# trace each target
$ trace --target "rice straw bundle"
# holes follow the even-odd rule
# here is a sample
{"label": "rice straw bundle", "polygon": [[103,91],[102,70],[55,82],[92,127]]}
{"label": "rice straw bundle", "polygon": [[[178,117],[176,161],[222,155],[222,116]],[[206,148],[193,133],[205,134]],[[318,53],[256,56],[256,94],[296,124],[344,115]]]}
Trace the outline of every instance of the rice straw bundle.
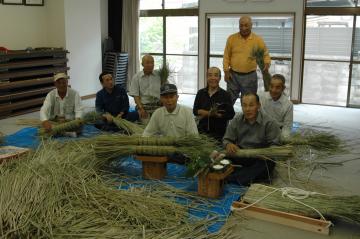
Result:
{"label": "rice straw bundle", "polygon": [[264,56],[265,51],[263,48],[259,48],[257,47],[252,49],[251,56],[250,58],[255,59],[257,64],[259,67],[262,73],[264,86],[265,91],[269,91],[270,82],[271,80],[271,76],[269,72],[267,71],[263,71],[264,67],[265,67]]}
{"label": "rice straw bundle", "polygon": [[35,127],[40,127],[41,125],[41,121],[38,119],[17,119],[16,121],[16,125],[23,125]]}
{"label": "rice straw bundle", "polygon": [[323,132],[312,130],[306,130],[306,131],[298,133],[292,134],[290,137],[283,139],[283,143],[287,144],[296,145],[307,145],[317,150],[322,151],[332,152],[333,153],[343,151],[343,146],[341,140],[336,136],[332,134],[327,132]]}
{"label": "rice straw bundle", "polygon": [[325,217],[334,217],[343,219],[347,221],[359,224],[360,222],[360,196],[331,196],[315,192],[311,192],[295,188],[275,188],[259,184],[252,184],[242,199],[249,203],[253,203],[262,207],[308,216],[313,217],[319,217],[323,219]]}
{"label": "rice straw bundle", "polygon": [[287,159],[293,156],[293,147],[290,145],[285,145],[283,146],[273,146],[265,148],[245,149],[239,149],[235,154],[235,156],[239,157],[248,158],[259,158],[266,159],[270,158],[270,159],[274,158],[279,159]]}
{"label": "rice straw bundle", "polygon": [[45,144],[27,158],[0,165],[0,238],[51,238],[55,237],[70,238],[159,238],[186,238],[224,238],[225,232],[207,236],[207,228],[215,218],[202,220],[189,219],[187,211],[196,209],[188,205],[180,205],[166,197],[149,192],[135,191],[135,192],[116,190],[113,186],[112,182],[103,180],[95,170],[105,162],[96,158],[93,150],[90,145],[75,142],[63,144],[49,142]]}
{"label": "rice straw bundle", "polygon": [[81,119],[76,119],[71,121],[63,123],[60,123],[56,125],[53,125],[53,126],[50,132],[48,132],[43,128],[42,127],[39,131],[39,134],[44,137],[49,137],[53,136],[60,135],[66,132],[70,132],[75,131],[81,128],[84,123],[85,122]]}
{"label": "rice straw bundle", "polygon": [[141,126],[135,123],[129,121],[125,119],[116,117],[113,117],[113,121],[116,126],[120,129],[121,129],[125,130],[128,135],[134,135],[132,134],[138,135],[142,135],[142,134],[144,130]]}
{"label": "rice straw bundle", "polygon": [[83,119],[84,123],[87,124],[92,124],[96,122],[96,121],[101,119],[102,117],[103,116],[99,113],[95,111],[90,111],[86,113],[85,113],[82,119]]}

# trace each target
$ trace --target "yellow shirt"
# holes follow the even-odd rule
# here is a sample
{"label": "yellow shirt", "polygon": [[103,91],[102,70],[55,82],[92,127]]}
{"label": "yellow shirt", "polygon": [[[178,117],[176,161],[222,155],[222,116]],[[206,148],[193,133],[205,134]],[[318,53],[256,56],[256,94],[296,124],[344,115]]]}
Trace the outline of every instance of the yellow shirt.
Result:
{"label": "yellow shirt", "polygon": [[249,37],[245,39],[241,36],[239,32],[231,35],[227,38],[226,46],[224,52],[223,63],[223,67],[224,71],[232,70],[237,72],[246,73],[256,70],[257,66],[255,58],[252,57],[252,52],[254,48],[264,49],[264,62],[270,65],[271,61],[268,50],[262,38],[254,33],[251,33]]}

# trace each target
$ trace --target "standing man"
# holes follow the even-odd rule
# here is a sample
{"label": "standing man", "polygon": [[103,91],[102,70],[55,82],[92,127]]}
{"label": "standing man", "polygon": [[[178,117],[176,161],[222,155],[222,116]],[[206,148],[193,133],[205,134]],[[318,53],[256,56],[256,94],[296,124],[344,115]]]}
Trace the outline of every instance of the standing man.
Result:
{"label": "standing man", "polygon": [[133,78],[131,82],[130,87],[129,95],[133,96],[135,101],[137,110],[140,118],[142,122],[147,123],[151,115],[156,109],[160,107],[160,101],[159,103],[160,95],[161,79],[158,71],[154,71],[154,58],[150,55],[145,55],[142,59],[143,70],[137,73]]}
{"label": "standing man", "polygon": [[275,164],[273,161],[253,158],[239,158],[235,156],[236,150],[256,148],[263,148],[279,144],[280,130],[278,124],[269,117],[260,111],[260,107],[261,107],[258,95],[250,92],[242,95],[241,100],[242,109],[243,113],[239,113],[230,121],[223,139],[223,144],[226,149],[227,155],[232,158],[233,163],[242,166],[241,168],[237,168],[227,179],[228,181],[237,183],[241,185],[248,185],[253,182],[259,181],[263,181],[267,182],[271,181],[271,177]]}
{"label": "standing man", "polygon": [[132,121],[136,121],[136,117],[129,117],[129,101],[127,93],[122,87],[118,85],[114,85],[112,74],[107,72],[100,73],[99,79],[103,89],[97,92],[96,97],[95,103],[96,111],[102,115],[104,119],[95,123],[95,127],[103,130],[110,131],[118,131],[118,127],[112,123],[112,117],[124,118]]}
{"label": "standing man", "polygon": [[284,94],[285,86],[285,77],[280,74],[276,74],[271,77],[269,92],[264,92],[260,94],[261,110],[279,124],[281,131],[281,137],[285,138],[289,137],[291,132],[293,121],[293,105],[289,98]]}
{"label": "standing man", "polygon": [[232,119],[235,114],[231,98],[228,92],[227,92],[218,85],[221,79],[221,72],[219,68],[215,67],[210,67],[207,72],[207,87],[202,89],[198,91],[194,102],[193,111],[194,115],[200,119],[198,125],[198,129],[201,133],[205,133],[221,142],[225,132],[228,121]]}
{"label": "standing man", "polygon": [[240,32],[230,35],[227,40],[224,52],[223,64],[223,68],[225,75],[225,80],[227,83],[227,89],[231,96],[234,104],[240,93],[243,94],[248,92],[257,93],[258,84],[256,71],[257,65],[256,60],[253,55],[253,51],[260,49],[264,51],[264,61],[265,65],[263,71],[268,71],[271,61],[268,50],[262,38],[251,31],[252,29],[252,19],[247,16],[242,16],[239,21],[239,26]]}
{"label": "standing man", "polygon": [[56,121],[63,122],[69,120],[80,119],[82,116],[82,112],[81,99],[78,92],[68,87],[68,76],[64,73],[58,73],[54,75],[54,82],[56,89],[54,89],[48,93],[42,106],[40,110],[40,118],[42,125],[46,131],[51,131],[52,127],[51,121]]}

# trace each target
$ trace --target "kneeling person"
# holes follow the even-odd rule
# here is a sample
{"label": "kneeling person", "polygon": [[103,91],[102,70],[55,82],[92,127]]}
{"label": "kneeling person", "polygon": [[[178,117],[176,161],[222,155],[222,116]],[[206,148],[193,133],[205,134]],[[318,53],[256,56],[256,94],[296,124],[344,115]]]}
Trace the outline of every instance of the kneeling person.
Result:
{"label": "kneeling person", "polygon": [[226,130],[223,140],[223,144],[228,155],[233,156],[232,160],[234,164],[241,165],[241,168],[237,168],[233,174],[228,177],[228,181],[237,183],[241,185],[247,185],[256,181],[263,181],[267,182],[271,180],[271,175],[275,165],[273,161],[259,159],[239,158],[235,156],[236,151],[241,149],[262,148],[279,144],[280,130],[278,124],[259,110],[261,106],[257,95],[253,93],[246,93],[241,97],[242,113],[240,113],[231,120]]}

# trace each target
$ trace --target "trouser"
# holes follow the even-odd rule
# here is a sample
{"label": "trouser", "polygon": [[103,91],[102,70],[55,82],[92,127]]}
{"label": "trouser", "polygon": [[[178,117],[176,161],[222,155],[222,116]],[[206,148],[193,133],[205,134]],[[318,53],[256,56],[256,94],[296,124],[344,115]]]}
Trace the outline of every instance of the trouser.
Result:
{"label": "trouser", "polygon": [[229,93],[231,97],[233,103],[233,105],[239,96],[239,93],[244,94],[250,92],[257,94],[258,81],[257,76],[256,70],[248,73],[239,73],[234,71],[230,71],[232,78],[227,81],[227,90]]}
{"label": "trouser", "polygon": [[253,183],[258,182],[271,183],[273,170],[274,170],[275,164],[273,161],[261,159],[249,158],[231,158],[233,165],[240,165],[243,167],[236,167],[233,173],[226,178],[227,182],[235,183],[240,185],[247,186]]}

